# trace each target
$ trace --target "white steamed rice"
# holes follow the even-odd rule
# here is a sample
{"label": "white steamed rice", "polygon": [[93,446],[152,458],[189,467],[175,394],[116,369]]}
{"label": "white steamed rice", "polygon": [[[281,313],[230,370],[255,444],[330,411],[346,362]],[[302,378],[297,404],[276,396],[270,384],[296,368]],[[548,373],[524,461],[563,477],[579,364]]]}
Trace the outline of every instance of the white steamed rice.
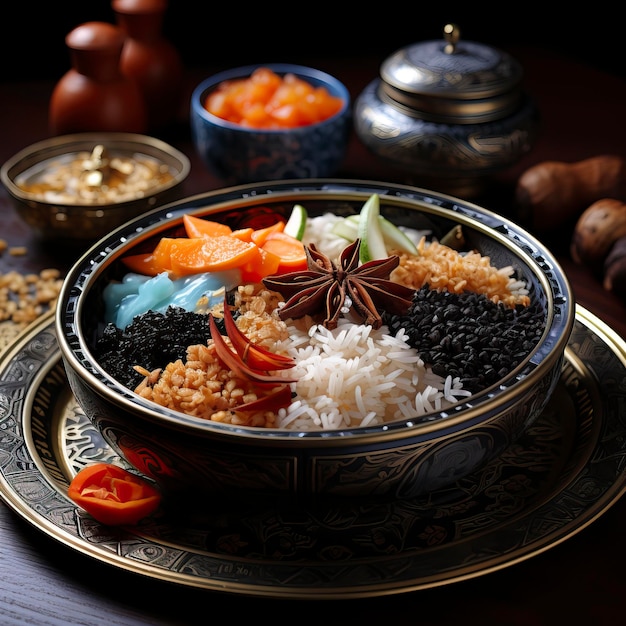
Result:
{"label": "white steamed rice", "polygon": [[416,351],[408,345],[403,330],[394,337],[385,326],[375,330],[370,325],[357,325],[341,317],[336,329],[330,330],[320,325],[313,325],[308,331],[295,323],[290,323],[290,337],[275,347],[281,352],[285,352],[297,361],[295,367],[289,370],[288,375],[298,380],[291,385],[298,397],[288,408],[279,410],[276,427],[302,431],[325,430],[374,425],[396,420],[412,418],[443,409],[470,395],[461,385],[458,379],[443,378],[433,373],[422,361]]}

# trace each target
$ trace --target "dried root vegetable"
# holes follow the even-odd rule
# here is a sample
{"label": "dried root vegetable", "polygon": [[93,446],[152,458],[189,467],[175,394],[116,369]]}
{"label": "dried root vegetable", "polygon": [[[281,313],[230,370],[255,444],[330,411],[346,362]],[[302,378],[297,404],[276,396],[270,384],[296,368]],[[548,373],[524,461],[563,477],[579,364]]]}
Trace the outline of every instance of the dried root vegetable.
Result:
{"label": "dried root vegetable", "polygon": [[570,248],[573,260],[581,264],[587,265],[595,273],[602,277],[603,286],[606,290],[622,295],[626,295],[626,203],[612,198],[605,198],[595,202],[582,213],[576,224]]}
{"label": "dried root vegetable", "polygon": [[536,232],[546,232],[562,227],[567,223],[575,219],[591,204],[603,198],[615,198],[626,202],[626,159],[616,155],[599,155],[578,162],[570,163],[555,161],[545,161],[530,168],[523,173],[518,180],[515,192],[515,201],[521,214]]}

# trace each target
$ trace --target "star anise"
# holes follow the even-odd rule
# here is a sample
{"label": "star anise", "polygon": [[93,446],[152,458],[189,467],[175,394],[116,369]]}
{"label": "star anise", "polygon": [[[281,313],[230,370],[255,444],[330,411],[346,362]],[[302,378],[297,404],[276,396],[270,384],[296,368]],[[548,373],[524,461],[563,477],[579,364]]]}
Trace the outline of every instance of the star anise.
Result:
{"label": "star anise", "polygon": [[334,329],[348,298],[352,309],[365,323],[377,329],[382,325],[381,310],[396,314],[405,314],[412,302],[414,290],[389,280],[390,273],[399,265],[399,257],[394,255],[385,259],[369,261],[359,266],[360,239],[356,239],[341,252],[339,267],[312,244],[305,246],[308,262],[308,270],[272,276],[262,280],[265,286],[281,294],[287,301],[279,312],[281,319],[297,318],[324,312],[325,316],[323,323],[326,328]]}

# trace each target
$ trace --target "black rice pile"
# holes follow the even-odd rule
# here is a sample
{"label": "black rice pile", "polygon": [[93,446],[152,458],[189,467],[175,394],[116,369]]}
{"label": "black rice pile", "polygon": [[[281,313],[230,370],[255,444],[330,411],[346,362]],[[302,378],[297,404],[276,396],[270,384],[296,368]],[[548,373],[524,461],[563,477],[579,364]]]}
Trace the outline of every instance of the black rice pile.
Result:
{"label": "black rice pile", "polygon": [[542,306],[535,304],[513,308],[494,302],[482,294],[466,292],[460,293],[432,290],[426,285],[416,292],[412,306],[406,316],[388,315],[382,317],[393,335],[402,327],[408,335],[408,343],[417,350],[424,362],[432,367],[433,372],[443,377],[449,375],[460,378],[464,388],[475,393],[497,382],[520,364],[537,345],[545,328],[545,312]]}
{"label": "black rice pile", "polygon": [[132,322],[123,331],[110,322],[96,342],[94,355],[105,371],[128,388],[134,389],[145,377],[132,368],[136,365],[140,365],[150,371],[159,368],[164,368],[171,362],[185,358],[188,345],[205,344],[211,338],[208,322],[208,315],[185,311],[179,307],[169,307],[165,313],[149,311],[135,317]]}

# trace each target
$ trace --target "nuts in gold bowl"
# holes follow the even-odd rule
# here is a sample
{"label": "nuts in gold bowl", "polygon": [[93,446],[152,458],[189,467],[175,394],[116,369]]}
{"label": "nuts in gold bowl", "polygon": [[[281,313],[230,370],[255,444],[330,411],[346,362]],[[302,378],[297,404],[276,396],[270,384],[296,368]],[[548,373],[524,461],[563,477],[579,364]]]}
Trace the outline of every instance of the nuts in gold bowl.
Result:
{"label": "nuts in gold bowl", "polygon": [[102,132],[98,133],[84,133],[55,137],[29,146],[4,163],[0,172],[1,179],[12,199],[19,215],[43,239],[65,240],[77,243],[90,243],[138,215],[169,201],[174,200],[190,170],[190,163],[186,156],[167,144],[155,138],[135,134]]}

